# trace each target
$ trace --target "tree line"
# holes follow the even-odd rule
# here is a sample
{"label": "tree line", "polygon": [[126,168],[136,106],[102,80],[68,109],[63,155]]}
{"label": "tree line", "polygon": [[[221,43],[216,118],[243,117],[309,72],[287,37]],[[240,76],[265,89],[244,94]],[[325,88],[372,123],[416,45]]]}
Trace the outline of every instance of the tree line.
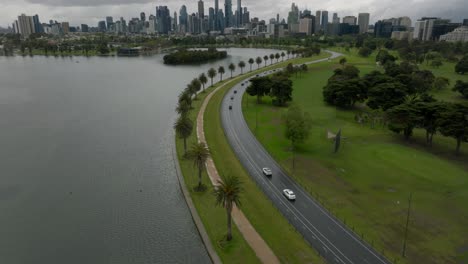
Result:
{"label": "tree line", "polygon": [[198,50],[180,49],[175,52],[165,55],[163,58],[165,64],[177,65],[180,64],[187,64],[200,63],[208,61],[213,60],[223,59],[227,57],[227,51],[219,51],[214,48],[210,48],[207,50]]}
{"label": "tree line", "polygon": [[[403,134],[406,140],[411,137],[415,128],[421,128],[426,130],[426,142],[431,147],[433,135],[438,132],[444,136],[453,137],[457,143],[455,152],[459,153],[462,142],[468,141],[468,105],[461,103],[454,103],[438,101],[428,94],[430,90],[448,86],[449,80],[443,77],[435,77],[431,71],[421,70],[413,63],[405,61],[398,64],[388,55],[378,56],[380,60],[385,60],[384,72],[374,71],[361,77],[359,75],[359,70],[354,66],[343,64],[341,68],[335,69],[327,84],[323,89],[324,100],[329,104],[344,108],[351,108],[357,103],[363,103],[371,109],[381,111],[388,127],[393,132]],[[458,89],[466,84],[460,81],[454,86]]]}

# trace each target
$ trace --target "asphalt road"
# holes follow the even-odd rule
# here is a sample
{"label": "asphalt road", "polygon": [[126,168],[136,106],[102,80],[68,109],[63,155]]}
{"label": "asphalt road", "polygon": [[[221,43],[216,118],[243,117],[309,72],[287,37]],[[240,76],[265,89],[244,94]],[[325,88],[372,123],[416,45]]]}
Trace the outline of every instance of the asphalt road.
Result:
{"label": "asphalt road", "polygon": [[[239,83],[228,92],[222,102],[221,113],[223,128],[230,144],[244,167],[266,195],[289,221],[318,252],[330,263],[353,263],[357,264],[376,263],[391,263],[383,257],[319,205],[312,197],[281,169],[280,165],[274,160],[257,140],[247,125],[241,109],[242,97],[248,84]],[[293,190],[296,195],[296,201],[288,201],[281,191],[287,188]],[[269,167],[272,171],[272,177],[263,176],[262,167]],[[332,52],[331,58],[339,57],[339,53]],[[312,63],[329,60],[322,59]],[[271,73],[265,72],[259,75],[265,75]],[[231,105],[233,110],[228,110]]]}

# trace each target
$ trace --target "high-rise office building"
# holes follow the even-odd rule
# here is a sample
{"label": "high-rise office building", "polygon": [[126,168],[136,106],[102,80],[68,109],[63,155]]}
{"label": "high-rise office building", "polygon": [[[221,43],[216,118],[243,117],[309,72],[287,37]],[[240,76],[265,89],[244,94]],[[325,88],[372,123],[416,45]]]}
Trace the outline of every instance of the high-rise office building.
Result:
{"label": "high-rise office building", "polygon": [[321,25],[321,29],[322,29],[324,33],[327,33],[328,27],[328,11],[322,11]]}
{"label": "high-rise office building", "polygon": [[156,15],[157,29],[158,33],[163,34],[168,34],[171,29],[171,21],[170,12],[167,6],[159,6],[157,7],[156,8]]}
{"label": "high-rise office building", "polygon": [[204,2],[201,0],[199,0],[198,3],[198,15],[200,19],[203,19],[204,17]]}
{"label": "high-rise office building", "polygon": [[340,19],[337,14],[338,13],[333,13],[332,23],[334,24],[338,24],[340,23]]}
{"label": "high-rise office building", "polygon": [[315,16],[308,15],[299,19],[299,33],[305,33],[306,35],[310,35],[314,33]]}
{"label": "high-rise office building", "polygon": [[43,31],[42,24],[40,23],[39,16],[37,14],[32,17],[33,21],[34,31],[36,33],[42,33]]}
{"label": "high-rise office building", "polygon": [[242,13],[243,15],[241,4],[241,0],[237,0],[237,17],[236,21],[237,23],[237,27],[241,27],[243,23],[243,17]]}
{"label": "high-rise office building", "polygon": [[357,18],[354,16],[345,16],[342,21],[344,23],[346,23],[350,25],[356,25],[357,23]]}
{"label": "high-rise office building", "polygon": [[69,22],[62,22],[61,25],[62,30],[63,34],[67,34],[71,31],[70,30]]}
{"label": "high-rise office building", "polygon": [[98,24],[98,31],[101,32],[105,32],[107,28],[106,27],[106,21],[99,21]]}
{"label": "high-rise office building", "polygon": [[215,30],[215,13],[214,8],[210,7],[208,11],[209,11],[208,14],[208,30],[211,31]]}
{"label": "high-rise office building", "polygon": [[145,20],[146,22],[146,16],[144,12],[141,12],[140,15],[140,20],[144,22]]}
{"label": "high-rise office building", "polygon": [[321,11],[317,10],[319,11],[316,11],[315,22],[315,30],[314,28],[315,33],[319,33],[319,32],[321,28]]}
{"label": "high-rise office building", "polygon": [[89,28],[87,24],[81,24],[81,32],[89,32]]}
{"label": "high-rise office building", "polygon": [[468,26],[468,19],[463,19],[463,24],[464,26]]}
{"label": "high-rise office building", "polygon": [[179,12],[179,22],[180,32],[185,33],[188,31],[188,16],[187,9],[185,5],[182,5]]}
{"label": "high-rise office building", "polygon": [[370,18],[370,14],[368,13],[360,13],[358,14],[358,18],[359,32],[360,34],[367,33],[369,25]]}
{"label": "high-rise office building", "polygon": [[24,14],[20,15],[22,16],[18,16],[17,25],[17,33],[21,34],[22,36],[26,38],[33,33],[35,33],[34,28],[34,24],[33,19],[31,16],[27,16]]}
{"label": "high-rise office building", "polygon": [[298,6],[295,5],[295,3],[292,3],[290,12],[288,14],[288,22],[287,20],[288,25],[294,24],[298,24],[299,22],[299,10]]}
{"label": "high-rise office building", "polygon": [[232,21],[233,16],[232,9],[232,0],[225,0],[225,4],[224,21],[224,28],[228,27],[232,27],[233,26]]}
{"label": "high-rise office building", "polygon": [[107,30],[110,30],[113,24],[113,17],[111,16],[107,16],[106,19],[105,23],[107,24]]}

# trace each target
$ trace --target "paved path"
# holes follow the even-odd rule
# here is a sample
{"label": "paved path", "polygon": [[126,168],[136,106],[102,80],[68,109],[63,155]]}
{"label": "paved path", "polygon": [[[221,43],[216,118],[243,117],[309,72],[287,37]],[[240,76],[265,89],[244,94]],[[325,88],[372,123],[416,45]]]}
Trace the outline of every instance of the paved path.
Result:
{"label": "paved path", "polygon": [[[271,249],[257,232],[242,212],[241,210],[234,206],[232,213],[232,217],[239,230],[245,239],[262,263],[275,264],[280,263],[278,259]],[[206,140],[204,132],[204,116],[205,110],[211,98],[216,92],[232,82],[231,80],[213,90],[205,99],[197,116],[197,135],[199,142],[202,142],[206,144]],[[206,163],[207,172],[213,186],[217,184],[218,180],[221,180],[214,163],[211,157],[209,157]]]}

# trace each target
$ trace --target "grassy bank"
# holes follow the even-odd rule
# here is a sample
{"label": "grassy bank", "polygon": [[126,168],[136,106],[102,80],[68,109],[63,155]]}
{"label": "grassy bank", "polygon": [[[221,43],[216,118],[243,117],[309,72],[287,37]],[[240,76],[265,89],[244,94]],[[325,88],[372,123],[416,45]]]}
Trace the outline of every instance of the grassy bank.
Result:
{"label": "grassy bank", "polygon": [[[311,115],[313,126],[309,140],[298,150],[294,178],[338,217],[381,252],[400,263],[462,263],[468,261],[468,228],[466,224],[468,220],[468,153],[466,144],[462,146],[463,154],[458,157],[454,155],[455,140],[438,135],[434,137],[434,148],[428,149],[424,144],[424,132],[418,129],[411,142],[406,142],[400,137],[381,127],[373,128],[355,123],[354,117],[358,110],[342,111],[323,103],[322,90],[334,68],[339,66],[336,61],[310,65],[309,73],[297,78],[293,78],[294,88],[293,97],[295,102]],[[244,96],[244,101],[249,100],[248,107],[244,106],[244,114],[251,129],[255,132],[255,112],[258,111],[258,127],[256,131],[257,137],[266,148],[287,171],[292,172],[290,144],[284,136],[284,125],[281,117],[287,108],[272,107],[268,98],[264,98],[262,105],[255,105],[255,99]],[[348,62],[358,67],[363,75],[377,68],[374,55],[369,58],[357,57],[354,50],[346,55]],[[413,192],[412,208],[409,227],[406,259],[401,257],[408,204],[408,195]],[[333,154],[333,142],[326,139],[327,130],[335,132],[341,129],[345,139],[338,154]],[[456,93],[448,90],[436,93],[436,97],[448,100],[458,100]],[[460,79],[465,76],[450,76],[451,67],[447,64],[445,68],[441,67],[434,74]]]}
{"label": "grassy bank", "polygon": [[[270,201],[255,184],[243,168],[232,151],[224,135],[220,118],[219,109],[223,95],[236,83],[232,82],[214,95],[207,107],[205,114],[205,134],[214,161],[220,174],[224,175],[236,173],[242,180],[244,188],[242,199],[242,211],[257,231],[272,249],[281,262],[290,263],[323,263],[323,261],[304,239],[295,230],[279,212]],[[185,180],[191,196],[213,244],[224,263],[255,263],[259,261],[234,225],[234,240],[228,244],[219,242],[223,240],[226,230],[226,218],[224,209],[214,206],[214,198],[210,191],[203,193],[194,192],[192,187],[197,184],[197,176],[192,162],[183,158],[183,141],[178,138],[176,142],[178,155]],[[194,121],[204,98],[214,88],[209,88],[207,93],[202,93],[194,103],[194,110],[189,114]],[[188,146],[196,141],[195,128],[194,132],[188,141]],[[328,57],[327,53],[307,59],[307,61]],[[202,179],[207,186],[211,186],[205,171]],[[255,70],[238,78],[239,80],[257,73]],[[275,68],[284,66],[291,61],[285,62],[271,66]],[[296,63],[305,59],[296,59]]]}

